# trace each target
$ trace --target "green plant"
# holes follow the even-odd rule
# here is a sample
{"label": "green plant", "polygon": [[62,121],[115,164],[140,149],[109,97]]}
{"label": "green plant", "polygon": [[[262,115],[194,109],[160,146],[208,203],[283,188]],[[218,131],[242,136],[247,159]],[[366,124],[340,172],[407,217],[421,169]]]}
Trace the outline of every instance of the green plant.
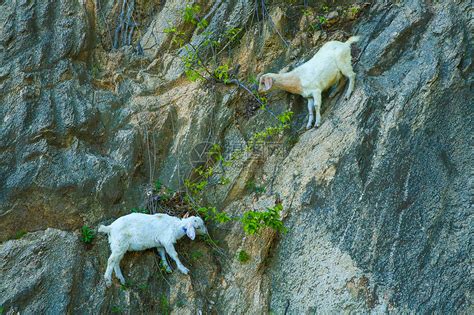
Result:
{"label": "green plant", "polygon": [[0,315],[2,315],[4,312],[4,307],[2,306],[0,306]]}
{"label": "green plant", "polygon": [[131,282],[127,282],[123,284],[120,284],[120,289],[124,291],[130,290],[131,289],[133,284]]}
{"label": "green plant", "polygon": [[201,193],[204,189],[207,186],[208,182],[207,180],[202,180],[196,183],[191,182],[190,180],[186,179],[184,182],[185,187],[194,195],[197,195]]}
{"label": "green plant", "polygon": [[[197,196],[208,186],[209,182],[209,178],[214,175],[214,169],[213,165],[220,162],[223,167],[231,166],[232,162],[224,159],[221,146],[217,144],[213,144],[207,154],[208,158],[205,165],[201,165],[193,169],[194,175],[197,175],[197,179],[193,180],[187,179],[183,182],[185,186],[193,196]],[[223,185],[230,183],[230,179],[224,176],[223,176],[218,179],[218,184]],[[211,167],[207,165],[212,164]]]}
{"label": "green plant", "polygon": [[229,221],[233,219],[225,213],[224,212],[220,212],[215,208],[217,207],[198,207],[197,212],[206,220],[211,220],[215,221],[219,223],[224,223]]}
{"label": "green plant", "polygon": [[349,6],[349,11],[352,15],[356,16],[360,11],[360,7],[355,5],[354,5],[350,7]]}
{"label": "green plant", "polygon": [[190,258],[191,262],[194,262],[202,258],[204,255],[201,251],[197,250],[192,252],[191,251]]}
{"label": "green plant", "polygon": [[[225,223],[236,218],[232,217],[213,206],[200,204],[203,200],[202,192],[209,186],[209,178],[214,175],[214,168],[211,166],[205,166],[209,163],[214,163],[219,162],[221,166],[227,166],[231,165],[233,160],[237,159],[243,152],[252,150],[256,144],[262,143],[270,137],[280,133],[284,130],[289,128],[293,113],[289,109],[276,117],[279,123],[277,126],[268,127],[263,131],[253,134],[244,150],[237,150],[232,153],[230,159],[226,160],[223,156],[221,146],[214,144],[208,152],[208,160],[204,166],[202,165],[193,170],[194,174],[198,176],[197,180],[193,181],[186,179],[184,184],[190,195],[185,195],[183,199],[189,206],[207,221],[214,221],[218,223]],[[255,234],[264,226],[276,229],[281,232],[285,231],[283,224],[279,218],[279,214],[283,206],[279,205],[262,212],[256,211],[248,211],[244,213],[243,217],[239,219],[243,225],[244,231],[248,234]],[[258,194],[263,194],[267,189],[263,186],[256,185],[254,181],[249,181],[246,185],[246,189],[254,192]],[[218,180],[218,184],[226,185],[231,180],[223,176]]]}
{"label": "green plant", "polygon": [[284,112],[277,117],[281,124],[286,125],[284,126],[288,125],[292,118],[293,114],[293,112],[288,110]]}
{"label": "green plant", "polygon": [[99,77],[100,71],[101,71],[99,66],[95,64],[94,64],[91,69],[91,74],[94,79],[97,79]]}
{"label": "green plant", "polygon": [[170,314],[169,313],[169,303],[167,298],[166,295],[162,294],[160,300],[160,306],[161,314],[166,315]]}
{"label": "green plant", "polygon": [[200,236],[203,241],[207,244],[211,246],[216,247],[218,246],[218,241],[213,240],[207,233],[206,235],[202,235]]}
{"label": "green plant", "polygon": [[[206,54],[206,48],[217,48],[221,43],[215,39],[215,34],[210,32],[202,32],[204,38],[199,45],[196,46],[190,43],[184,47],[185,54],[180,57],[184,65],[184,70],[187,77],[191,81],[215,79],[219,82],[226,84],[230,83],[229,76],[229,65],[225,64],[216,66],[212,71],[201,56]],[[186,23],[190,23],[197,26],[197,30],[204,30],[208,25],[208,21],[204,18],[198,16],[201,11],[201,7],[196,4],[188,4],[183,11],[183,19]],[[183,46],[186,38],[184,32],[180,31],[175,27],[164,28],[164,33],[173,34],[172,42],[180,47]],[[236,39],[241,30],[240,28],[229,28],[224,33],[223,38],[229,43]]]}
{"label": "green plant", "polygon": [[167,187],[165,187],[164,191],[162,191],[160,195],[160,199],[163,201],[167,201],[171,199],[175,193],[176,192],[172,189]]}
{"label": "green plant", "polygon": [[123,312],[124,310],[124,308],[122,306],[118,305],[113,305],[111,309],[111,313],[115,313],[114,314]]}
{"label": "green plant", "polygon": [[183,11],[183,17],[185,22],[189,22],[195,24],[197,24],[197,20],[196,15],[201,11],[201,7],[197,4],[187,4]]}
{"label": "green plant", "polygon": [[259,132],[254,133],[250,139],[247,146],[246,150],[249,151],[253,149],[257,145],[262,144],[269,138],[275,135],[279,134],[284,130],[289,128],[291,119],[293,115],[292,111],[287,110],[283,113],[277,116],[278,121],[279,119],[280,125],[268,127],[264,130]]}
{"label": "green plant", "polygon": [[327,25],[328,19],[324,16],[319,16],[318,18],[319,24],[320,26],[324,26],[326,23]]}
{"label": "green plant", "polygon": [[229,79],[229,66],[226,64],[225,64],[217,67],[214,71],[214,76],[217,80],[221,81],[225,84],[227,84],[230,82]]}
{"label": "green plant", "polygon": [[132,213],[142,213],[147,214],[150,212],[147,209],[143,208],[133,208],[129,211]]}
{"label": "green plant", "polygon": [[321,9],[324,13],[328,13],[330,9],[328,5],[323,5],[322,4]]}
{"label": "green plant", "polygon": [[247,81],[250,85],[254,85],[259,83],[258,82],[256,75],[255,77],[255,74],[250,74],[248,77]]}
{"label": "green plant", "polygon": [[357,5],[353,5],[343,12],[348,16],[349,19],[356,19],[359,14],[361,10],[361,7]]}
{"label": "green plant", "polygon": [[160,191],[162,186],[162,183],[158,180],[157,179],[154,183],[154,188],[156,191]]}
{"label": "green plant", "polygon": [[[252,92],[254,97],[257,99],[260,104],[260,108],[261,110],[265,110],[268,102],[267,98],[265,96],[258,94],[260,93],[256,90],[253,90]],[[257,84],[258,86],[258,82],[257,80],[254,76],[250,78],[253,79],[256,85]]]}
{"label": "green plant", "polygon": [[161,260],[160,263],[159,268],[161,272],[162,273],[167,274],[165,273],[170,273],[172,272],[171,269],[170,270],[166,264],[165,266],[165,262]]}
{"label": "green plant", "polygon": [[196,167],[194,170],[199,176],[206,179],[210,178],[213,174],[214,172],[213,167],[209,166],[210,167],[198,166],[200,167]]}
{"label": "green plant", "polygon": [[258,194],[262,194],[266,192],[266,190],[265,186],[261,186],[257,185],[255,181],[254,180],[250,180],[246,183],[245,188],[248,190],[246,191],[252,192]]}
{"label": "green plant", "polygon": [[27,231],[22,229],[22,230],[17,231],[15,234],[14,239],[20,239],[27,234]]}
{"label": "green plant", "polygon": [[297,135],[293,135],[289,136],[287,140],[285,142],[288,146],[292,147],[297,144],[299,140],[299,136]]}
{"label": "green plant", "polygon": [[180,47],[184,45],[185,37],[185,33],[176,29],[177,28],[174,27],[170,28],[165,28],[163,31],[168,34],[173,34],[173,39],[172,37],[171,42],[175,44],[179,47]]}
{"label": "green plant", "polygon": [[311,9],[307,8],[303,8],[301,11],[304,17],[305,16],[311,16],[312,14],[312,13]]}
{"label": "green plant", "polygon": [[197,23],[197,29],[200,30],[200,29],[203,30],[208,26],[208,24],[207,20],[203,18],[204,19],[199,20]]}
{"label": "green plant", "polygon": [[224,36],[229,42],[233,42],[237,37],[240,32],[241,32],[242,28],[230,28],[225,31]]}
{"label": "green plant", "polygon": [[205,47],[206,46],[218,47],[219,45],[219,41],[215,40],[210,37],[211,35],[211,33],[207,32],[202,33],[203,36],[207,36],[206,37],[202,43],[201,45]]}
{"label": "green plant", "polygon": [[223,155],[223,150],[221,146],[217,144],[213,144],[208,153],[208,157],[215,163],[217,162],[221,162],[223,167],[224,166],[226,167],[232,165],[232,162],[225,159]]}
{"label": "green plant", "polygon": [[250,259],[251,258],[249,254],[244,250],[240,250],[242,251],[239,251],[237,258],[239,262],[243,264],[247,263]]}
{"label": "green plant", "polygon": [[93,243],[92,242],[95,237],[95,234],[93,230],[86,225],[84,225],[81,230],[82,232],[82,241],[87,244]]}
{"label": "green plant", "polygon": [[137,288],[144,291],[148,289],[148,284],[144,283],[142,284],[140,284],[136,287],[139,287]]}
{"label": "green plant", "polygon": [[218,182],[221,185],[226,185],[230,183],[231,182],[230,178],[226,177],[221,177]]}
{"label": "green plant", "polygon": [[245,232],[250,235],[254,234],[259,233],[260,229],[264,227],[268,227],[274,229],[279,232],[287,232],[281,219],[280,218],[280,214],[283,209],[282,204],[277,205],[269,208],[265,211],[255,211],[253,210],[245,212],[241,220]]}

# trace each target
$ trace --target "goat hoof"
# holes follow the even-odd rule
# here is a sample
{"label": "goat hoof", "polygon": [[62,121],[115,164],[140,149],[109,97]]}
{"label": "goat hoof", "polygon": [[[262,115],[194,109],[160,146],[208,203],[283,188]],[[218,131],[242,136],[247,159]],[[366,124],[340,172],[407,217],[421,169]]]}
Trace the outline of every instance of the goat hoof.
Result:
{"label": "goat hoof", "polygon": [[106,279],[105,282],[106,283],[106,287],[110,288],[112,284],[112,281],[110,279]]}
{"label": "goat hoof", "polygon": [[180,272],[186,275],[189,273],[189,269],[185,268],[187,267],[183,267],[178,270],[182,271]]}

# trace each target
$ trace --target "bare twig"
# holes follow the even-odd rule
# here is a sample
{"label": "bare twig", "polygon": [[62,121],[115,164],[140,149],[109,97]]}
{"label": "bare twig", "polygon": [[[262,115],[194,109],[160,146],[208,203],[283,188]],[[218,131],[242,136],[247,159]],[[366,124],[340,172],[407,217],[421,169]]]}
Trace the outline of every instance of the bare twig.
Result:
{"label": "bare twig", "polygon": [[265,104],[246,86],[240,81],[237,79],[231,79],[229,82],[233,83],[237,85],[241,88],[242,88],[246,91],[251,95],[252,95],[257,102],[261,105],[263,109],[272,115],[275,119],[279,120],[277,116],[270,110],[266,108]]}
{"label": "bare twig", "polygon": [[122,33],[124,22],[124,11],[126,6],[127,0],[123,0],[122,4],[121,11],[118,18],[118,24],[116,27],[114,35],[114,40],[113,47],[114,49],[118,49],[119,47],[119,38],[121,31]]}

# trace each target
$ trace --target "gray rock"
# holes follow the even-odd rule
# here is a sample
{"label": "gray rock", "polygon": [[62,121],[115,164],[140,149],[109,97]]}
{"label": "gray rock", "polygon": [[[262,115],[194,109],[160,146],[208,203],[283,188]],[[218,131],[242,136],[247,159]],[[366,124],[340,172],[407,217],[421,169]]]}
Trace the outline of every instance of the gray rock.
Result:
{"label": "gray rock", "polygon": [[77,236],[66,232],[54,229],[47,230],[28,234],[19,240],[11,240],[0,245],[0,304],[8,314],[18,313],[25,314],[57,314],[66,313],[72,297],[70,295],[76,271],[79,267],[79,244]]}
{"label": "gray rock", "polygon": [[[280,183],[286,188],[287,176],[294,168],[299,169],[307,186],[296,187],[296,194],[301,196],[302,212],[294,213],[288,223],[290,231],[296,235],[283,238],[273,262],[275,267],[270,274],[273,285],[271,306],[281,313],[289,300],[289,313],[337,311],[342,309],[360,312],[384,309],[422,313],[439,312],[449,313],[466,312],[473,306],[469,258],[472,254],[472,193],[470,186],[472,151],[469,144],[472,131],[472,94],[469,90],[469,78],[472,74],[471,38],[464,30],[467,24],[467,4],[456,6],[440,4],[430,8],[417,1],[411,1],[398,8],[374,7],[370,15],[375,17],[360,24],[354,33],[362,34],[362,54],[356,69],[358,76],[357,90],[348,103],[336,102],[324,127],[303,136],[284,165]],[[351,277],[359,278],[358,272],[364,273],[369,285],[360,305],[344,297],[354,282]],[[343,285],[336,283],[343,272],[338,262],[347,254],[352,258],[351,267],[357,266],[360,270],[350,272]],[[327,179],[327,151],[338,158],[335,174]],[[328,236],[334,247],[343,251],[332,258],[320,242]],[[325,254],[323,261],[333,261],[329,269],[318,268],[321,252]],[[334,294],[339,296],[337,304],[330,302]],[[329,284],[330,288],[323,297],[318,297]],[[308,166],[307,160],[317,167]],[[314,284],[314,290],[306,291]],[[292,195],[291,189],[285,198]]]}

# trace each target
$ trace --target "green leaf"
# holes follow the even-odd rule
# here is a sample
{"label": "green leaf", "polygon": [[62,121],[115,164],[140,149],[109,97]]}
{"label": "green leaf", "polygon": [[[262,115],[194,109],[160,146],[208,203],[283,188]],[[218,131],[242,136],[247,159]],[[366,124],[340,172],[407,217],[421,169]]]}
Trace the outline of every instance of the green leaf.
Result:
{"label": "green leaf", "polygon": [[82,241],[87,244],[90,244],[93,240],[95,238],[95,234],[92,229],[85,225],[84,225],[81,230],[82,232]]}
{"label": "green leaf", "polygon": [[250,259],[251,258],[249,254],[246,251],[242,250],[240,251],[239,252],[237,258],[239,261],[240,262],[243,264],[247,263]]}
{"label": "green leaf", "polygon": [[154,184],[154,187],[156,191],[160,191],[162,186],[162,183],[158,180],[156,180]]}

